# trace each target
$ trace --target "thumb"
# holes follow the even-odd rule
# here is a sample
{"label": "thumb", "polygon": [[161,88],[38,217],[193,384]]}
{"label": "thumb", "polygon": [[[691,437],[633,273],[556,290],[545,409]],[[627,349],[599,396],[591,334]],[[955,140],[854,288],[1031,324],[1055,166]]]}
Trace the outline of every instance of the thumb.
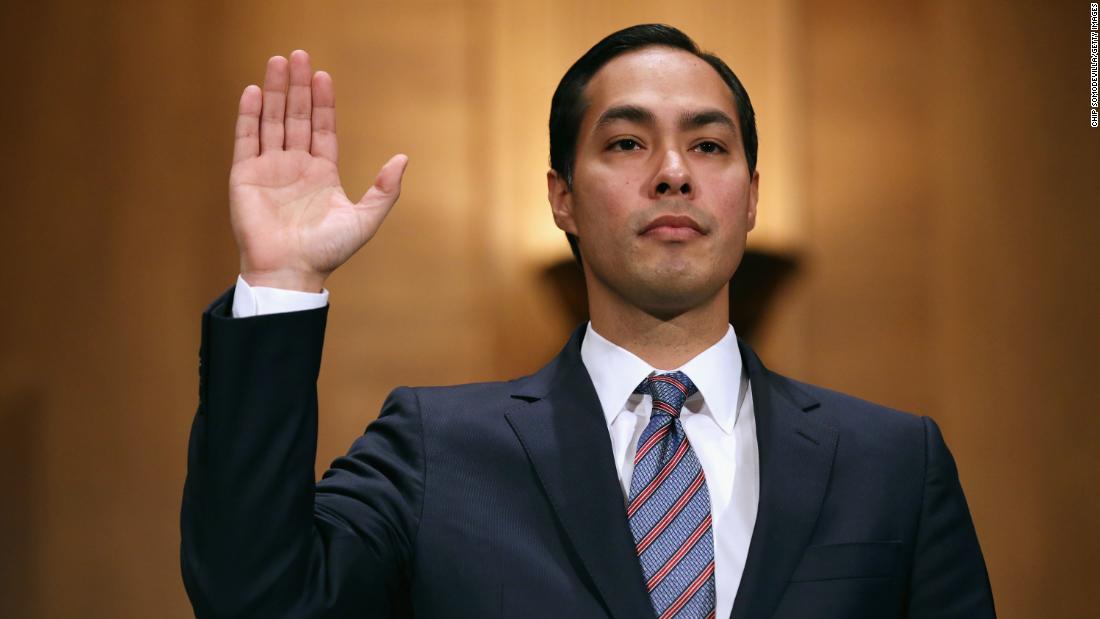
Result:
{"label": "thumb", "polygon": [[387,161],[380,170],[373,184],[359,201],[360,206],[375,207],[383,207],[387,209],[393,205],[400,195],[401,181],[408,162],[408,157],[403,154],[397,154]]}

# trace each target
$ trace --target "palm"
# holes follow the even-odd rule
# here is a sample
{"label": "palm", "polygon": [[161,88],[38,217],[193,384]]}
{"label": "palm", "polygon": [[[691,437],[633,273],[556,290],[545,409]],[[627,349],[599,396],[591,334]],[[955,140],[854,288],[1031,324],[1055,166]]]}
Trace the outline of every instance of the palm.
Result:
{"label": "palm", "polygon": [[249,256],[251,269],[270,272],[286,265],[328,273],[347,259],[374,232],[369,220],[357,218],[355,205],[348,199],[341,188],[334,163],[302,152],[279,152],[246,161],[235,167],[231,175],[231,202],[236,205],[234,227],[240,231],[238,242]]}
{"label": "palm", "polygon": [[295,281],[322,281],[373,236],[399,195],[399,184],[405,161],[401,155],[393,158],[383,167],[375,183],[359,202],[350,201],[341,186],[336,164],[335,115],[331,79],[321,71],[311,77],[306,53],[294,52],[289,63],[277,56],[269,61],[264,90],[251,86],[242,94],[230,188],[231,221],[241,254],[241,269],[262,284],[287,282],[286,287],[297,287]]}

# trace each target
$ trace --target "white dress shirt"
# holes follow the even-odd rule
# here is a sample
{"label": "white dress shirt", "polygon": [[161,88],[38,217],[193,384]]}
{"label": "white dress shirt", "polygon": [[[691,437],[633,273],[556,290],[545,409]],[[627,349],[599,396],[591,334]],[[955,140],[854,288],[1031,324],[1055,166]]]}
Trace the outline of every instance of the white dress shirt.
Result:
{"label": "white dress shirt", "polygon": [[[756,518],[759,495],[759,463],[753,402],[751,387],[743,368],[734,330],[731,325],[721,340],[677,369],[685,373],[700,391],[686,400],[680,418],[689,441],[703,469],[711,503],[715,563],[716,617],[729,617],[740,582]],[[594,385],[610,435],[615,463],[625,502],[629,492],[637,443],[651,416],[651,396],[632,393],[638,384],[656,370],[635,355],[600,336],[589,323],[581,348],[581,357]],[[310,293],[263,287],[253,287],[238,276],[232,311],[234,318],[321,308],[328,303],[328,291]]]}
{"label": "white dress shirt", "polygon": [[326,288],[319,293],[312,293],[268,287],[250,286],[242,277],[238,276],[234,294],[232,312],[233,318],[251,317],[260,315],[309,310],[323,307],[328,304],[329,293]]}

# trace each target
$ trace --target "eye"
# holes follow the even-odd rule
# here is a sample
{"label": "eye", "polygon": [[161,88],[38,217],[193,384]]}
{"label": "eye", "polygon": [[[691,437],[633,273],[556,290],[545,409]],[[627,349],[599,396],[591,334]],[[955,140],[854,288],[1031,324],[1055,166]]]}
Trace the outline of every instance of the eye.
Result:
{"label": "eye", "polygon": [[726,152],[726,149],[721,145],[716,142],[710,141],[705,141],[696,145],[695,148],[706,154],[718,154]]}
{"label": "eye", "polygon": [[629,151],[638,150],[641,145],[636,140],[629,138],[624,138],[613,141],[609,147],[610,150],[625,151]]}

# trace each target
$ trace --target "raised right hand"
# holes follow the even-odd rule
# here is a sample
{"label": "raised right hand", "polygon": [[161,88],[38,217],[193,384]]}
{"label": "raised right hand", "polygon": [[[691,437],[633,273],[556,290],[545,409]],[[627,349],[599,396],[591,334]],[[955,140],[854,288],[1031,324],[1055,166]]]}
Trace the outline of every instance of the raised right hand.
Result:
{"label": "raised right hand", "polygon": [[374,183],[357,203],[350,202],[341,185],[337,169],[337,142],[335,134],[335,101],[332,78],[324,71],[312,73],[307,53],[298,49],[287,59],[277,55],[268,61],[263,90],[253,84],[245,88],[240,100],[230,184],[231,223],[240,253],[241,274],[250,285],[319,292],[326,278],[371,238],[400,195],[400,184],[408,159],[403,155],[395,155],[381,168]]}

